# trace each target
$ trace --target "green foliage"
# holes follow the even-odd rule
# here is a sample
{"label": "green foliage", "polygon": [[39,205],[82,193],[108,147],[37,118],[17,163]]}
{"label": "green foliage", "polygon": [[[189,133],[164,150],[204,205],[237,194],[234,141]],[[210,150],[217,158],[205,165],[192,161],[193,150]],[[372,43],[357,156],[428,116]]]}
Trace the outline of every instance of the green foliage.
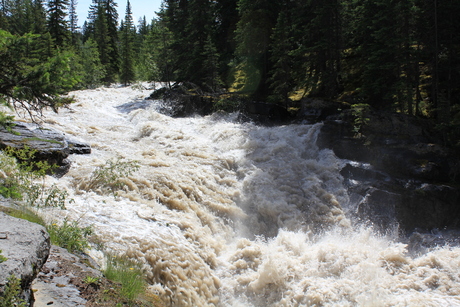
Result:
{"label": "green foliage", "polygon": [[50,172],[55,167],[49,165],[47,162],[34,160],[37,151],[31,149],[26,146],[22,149],[7,148],[5,151],[0,153],[0,185],[0,195],[9,198],[23,200],[27,206],[33,206],[38,208],[43,207],[53,207],[65,209],[65,204],[67,200],[68,192],[59,188],[55,184],[50,187],[46,187],[44,182],[46,174]]}
{"label": "green foliage", "polygon": [[149,32],[144,42],[143,48],[141,48],[141,55],[138,60],[145,59],[144,61],[153,61],[154,65],[157,70],[152,70],[144,80],[151,81],[155,80],[172,81],[173,79],[173,72],[174,68],[172,55],[170,53],[171,45],[173,42],[171,31],[166,26],[165,21],[154,21]]}
{"label": "green foliage", "polygon": [[96,43],[99,54],[99,60],[104,68],[104,75],[103,79],[104,83],[113,83],[117,78],[119,71],[120,60],[118,44],[118,33],[117,29],[118,21],[117,4],[112,0],[106,0],[104,1],[94,1],[90,8],[87,25],[84,30],[84,35],[85,41],[90,38]]}
{"label": "green foliage", "polygon": [[241,109],[242,108],[241,104],[242,104],[241,98],[240,98],[236,96],[229,96],[231,97],[225,96],[220,96],[218,100],[213,104],[213,110],[216,111],[235,112]]}
{"label": "green foliage", "polygon": [[66,19],[67,14],[66,12],[69,4],[68,0],[48,0],[48,13],[47,30],[51,35],[56,45],[57,46],[61,47],[65,45],[69,39],[70,34],[68,30],[68,25]]}
{"label": "green foliage", "polygon": [[67,249],[71,252],[82,252],[89,247],[88,237],[94,233],[91,226],[84,227],[80,227],[80,226],[78,221],[73,221],[71,222],[66,218],[61,226],[56,223],[53,223],[47,226],[47,230],[50,235],[51,241],[52,243]]}
{"label": "green foliage", "polygon": [[3,293],[0,297],[0,307],[26,307],[27,303],[21,298],[20,299],[21,289],[21,284],[20,286],[21,281],[13,275],[12,275],[8,278],[8,282],[6,285]]}
{"label": "green foliage", "polygon": [[218,72],[219,70],[218,56],[216,49],[214,30],[216,25],[216,20],[214,14],[216,3],[203,0],[193,0],[191,1],[166,1],[167,8],[164,12],[164,17],[163,21],[165,25],[171,32],[171,43],[167,59],[171,62],[175,76],[173,76],[174,80],[180,82],[189,82],[197,85],[208,92],[211,87],[214,91],[219,84]]}
{"label": "green foliage", "polygon": [[0,263],[7,261],[7,258],[2,255],[1,256],[2,250],[0,250]]}
{"label": "green foliage", "polygon": [[370,120],[370,119],[371,118],[367,117],[367,113],[369,110],[370,106],[367,104],[355,104],[351,106],[352,114],[354,117],[354,125],[353,130],[355,133],[355,137],[359,137],[358,138],[362,136],[363,128]]}
{"label": "green foliage", "polygon": [[71,252],[82,252],[89,247],[89,237],[93,234],[93,230],[91,226],[81,227],[78,221],[69,221],[66,217],[61,225],[56,222],[48,224],[45,223],[43,219],[39,216],[35,210],[32,210],[24,206],[22,206],[17,209],[7,208],[3,209],[8,215],[44,226],[47,230],[50,236],[51,243],[67,249]]}
{"label": "green foliage", "polygon": [[53,54],[47,50],[42,48],[42,44],[47,36],[28,34],[21,36],[12,35],[6,31],[0,30],[0,57],[2,60],[0,63],[0,101],[19,110],[24,111],[31,116],[41,115],[43,109],[49,107],[56,111],[58,107],[72,102],[73,98],[63,96],[79,82],[78,74],[72,68],[71,64],[75,59],[75,54],[69,51],[59,51]]}
{"label": "green foliage", "polygon": [[132,17],[131,6],[130,2],[128,0],[126,9],[126,13],[124,21],[122,21],[121,32],[121,57],[120,76],[120,80],[125,86],[129,84],[135,80],[134,59],[134,44],[136,32]]}
{"label": "green foliage", "polygon": [[46,227],[46,224],[44,220],[34,211],[30,209],[23,206],[20,207],[16,209],[8,208],[7,208],[3,210],[5,213],[11,216],[29,221],[30,222],[38,224],[43,226]]}
{"label": "green foliage", "polygon": [[8,115],[5,113],[0,111],[0,127],[2,127],[6,129],[7,131],[11,133],[12,131],[12,127],[14,127],[14,122],[13,124],[14,118],[14,116]]}
{"label": "green foliage", "polygon": [[99,284],[100,280],[100,278],[98,277],[88,276],[87,275],[83,281],[85,283],[89,285],[95,285]]}
{"label": "green foliage", "polygon": [[82,71],[81,86],[88,88],[95,88],[103,84],[102,80],[106,73],[105,69],[101,62],[99,52],[96,43],[90,38],[81,46],[80,53],[80,62],[82,67]]}
{"label": "green foliage", "polygon": [[89,191],[91,190],[94,191],[100,190],[102,192],[111,192],[116,198],[117,194],[117,190],[123,188],[124,184],[122,179],[127,177],[131,175],[139,169],[140,167],[137,161],[123,161],[119,159],[114,160],[109,160],[103,165],[96,168],[91,175],[88,181],[84,184],[84,188]]}
{"label": "green foliage", "polygon": [[115,282],[120,283],[122,288],[120,292],[121,296],[128,300],[130,302],[134,302],[139,295],[144,292],[146,287],[146,281],[142,278],[143,274],[140,264],[123,258],[109,256],[107,260],[107,264],[105,269],[103,272],[105,277]]}

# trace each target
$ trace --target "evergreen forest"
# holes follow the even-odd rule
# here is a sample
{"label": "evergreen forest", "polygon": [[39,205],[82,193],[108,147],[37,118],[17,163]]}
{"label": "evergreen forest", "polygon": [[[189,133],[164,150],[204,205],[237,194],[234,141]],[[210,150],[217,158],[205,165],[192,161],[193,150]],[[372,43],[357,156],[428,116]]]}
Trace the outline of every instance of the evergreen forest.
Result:
{"label": "evergreen forest", "polygon": [[0,98],[7,104],[34,112],[46,107],[56,108],[70,101],[62,95],[71,90],[92,88],[117,82],[126,85],[139,81],[156,81],[191,84],[203,93],[226,93],[290,107],[304,97],[315,97],[327,100],[346,101],[350,104],[363,104],[377,110],[396,112],[432,119],[436,126],[443,131],[451,145],[457,145],[460,138],[460,15],[460,1],[450,0],[209,0],[164,0],[156,18],[152,20],[133,20],[131,3],[127,0],[125,16],[118,16],[115,0],[93,0],[83,27],[79,28],[76,12],[77,0],[0,0]]}

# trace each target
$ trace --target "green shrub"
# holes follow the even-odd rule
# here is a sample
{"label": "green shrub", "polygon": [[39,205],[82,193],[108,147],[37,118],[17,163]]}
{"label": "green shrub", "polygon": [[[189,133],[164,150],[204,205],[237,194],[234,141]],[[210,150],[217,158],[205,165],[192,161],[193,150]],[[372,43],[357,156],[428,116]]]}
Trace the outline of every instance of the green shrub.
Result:
{"label": "green shrub", "polygon": [[47,230],[50,236],[51,242],[54,244],[65,248],[71,252],[82,252],[89,247],[88,237],[92,235],[93,231],[91,226],[84,227],[80,227],[79,222],[75,221],[69,222],[67,218],[66,218],[61,226],[56,223],[53,223],[47,226]]}
{"label": "green shrub", "polygon": [[4,262],[8,259],[2,255],[1,256],[2,250],[0,250],[0,263]]}
{"label": "green shrub", "polygon": [[0,195],[1,195],[7,198],[20,199],[22,198],[22,191],[20,177],[20,171],[16,159],[0,151]]}
{"label": "green shrub", "polygon": [[20,297],[21,288],[20,283],[20,279],[16,278],[13,274],[8,278],[8,282],[6,286],[3,293],[0,297],[0,307],[23,307],[27,306],[26,302],[21,298]]}
{"label": "green shrub", "polygon": [[[0,111],[0,127],[5,128],[9,133],[13,132],[12,127],[14,127],[14,122],[13,124],[14,118],[15,117],[6,114],[6,113]],[[0,101],[0,105],[2,105],[1,100]]]}
{"label": "green shrub", "polygon": [[121,189],[124,185],[121,179],[125,178],[131,175],[139,169],[140,167],[137,161],[122,161],[120,158],[115,160],[109,160],[103,165],[96,168],[91,175],[89,180],[85,182],[83,188],[89,191],[95,191],[99,190],[102,192],[108,192],[112,193],[116,198],[117,194],[117,191]]}

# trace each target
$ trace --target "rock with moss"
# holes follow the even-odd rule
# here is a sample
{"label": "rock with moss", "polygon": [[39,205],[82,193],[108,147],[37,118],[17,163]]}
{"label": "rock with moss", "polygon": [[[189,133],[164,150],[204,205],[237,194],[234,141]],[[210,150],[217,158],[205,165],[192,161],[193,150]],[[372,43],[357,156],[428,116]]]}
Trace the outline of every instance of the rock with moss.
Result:
{"label": "rock with moss", "polygon": [[70,167],[70,163],[67,157],[71,154],[89,154],[91,151],[91,146],[74,138],[66,137],[62,132],[52,129],[40,127],[36,125],[17,122],[11,129],[0,128],[0,149],[9,148],[21,149],[27,147],[33,149],[36,153],[34,159],[38,161],[46,161],[50,165],[56,165],[55,174],[62,175],[66,173]]}
{"label": "rock with moss", "polygon": [[21,290],[19,295],[21,299],[32,305],[34,300],[33,293],[31,289],[32,282],[35,278],[48,258],[50,250],[50,238],[44,227],[24,220],[12,217],[0,212],[0,220],[2,239],[0,239],[0,249],[6,260],[0,264],[0,297],[6,289],[10,276],[14,276],[21,281],[20,286]]}

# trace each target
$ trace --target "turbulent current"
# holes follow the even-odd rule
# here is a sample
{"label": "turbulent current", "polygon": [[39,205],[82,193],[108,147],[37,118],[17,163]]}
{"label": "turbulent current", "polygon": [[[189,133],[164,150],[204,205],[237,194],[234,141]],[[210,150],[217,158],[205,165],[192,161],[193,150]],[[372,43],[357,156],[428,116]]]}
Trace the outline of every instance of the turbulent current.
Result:
{"label": "turbulent current", "polygon": [[[391,231],[384,235],[378,234],[368,226],[358,226],[354,221],[354,206],[348,198],[340,173],[343,163],[331,150],[317,148],[316,141],[321,126],[304,124],[266,127],[235,121],[236,115],[216,115],[201,117],[175,118],[157,112],[160,102],[143,100],[151,91],[119,87],[72,92],[77,102],[56,114],[47,112],[44,127],[53,127],[92,145],[91,155],[71,155],[72,167],[63,178],[48,180],[68,191],[70,201],[66,210],[50,209],[44,213],[46,218],[78,220],[82,226],[91,225],[107,250],[142,262],[151,290],[165,299],[172,306],[460,306],[460,247],[442,246],[414,253]],[[141,168],[123,181],[123,189],[117,192],[117,196],[85,188],[91,173],[99,166],[116,159],[138,162]],[[101,252],[91,250],[90,254],[103,263]]]}

